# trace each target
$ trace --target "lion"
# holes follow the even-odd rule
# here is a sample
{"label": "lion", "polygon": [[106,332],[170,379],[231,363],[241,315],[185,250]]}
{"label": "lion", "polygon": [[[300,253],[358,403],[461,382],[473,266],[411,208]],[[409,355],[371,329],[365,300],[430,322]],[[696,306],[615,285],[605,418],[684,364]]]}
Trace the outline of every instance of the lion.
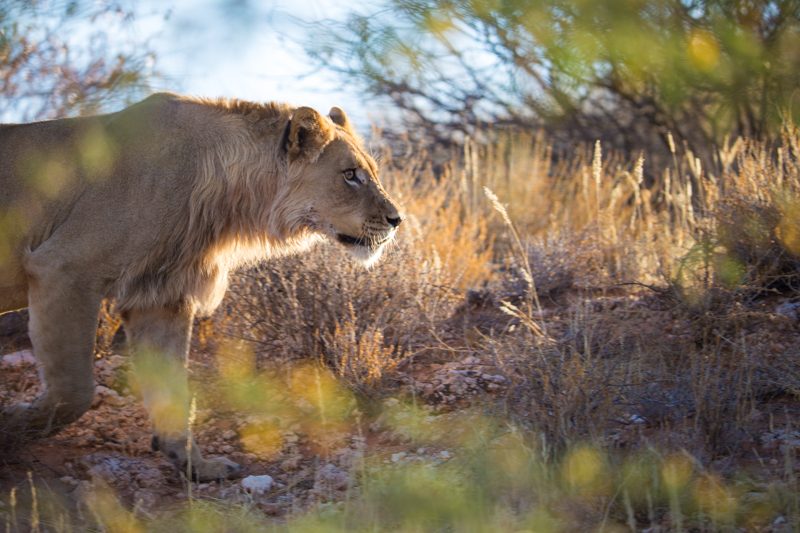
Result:
{"label": "lion", "polygon": [[[186,364],[193,318],[211,314],[224,297],[230,271],[252,262],[301,251],[324,237],[345,247],[367,265],[376,262],[404,218],[379,181],[379,171],[342,109],[334,106],[326,117],[311,108],[277,103],[262,104],[232,99],[211,100],[159,93],[118,112],[103,115],[0,126],[0,312],[29,308],[29,332],[44,391],[31,403],[7,406],[0,415],[0,431],[8,442],[21,436],[38,438],[50,435],[79,418],[93,404],[93,352],[101,300],[113,297],[120,312],[135,367],[138,358],[157,357],[182,371],[163,388],[142,386],[141,395],[154,427],[153,448],[162,451],[182,472],[190,463],[192,475],[201,481],[240,475],[240,466],[225,457],[203,457],[189,435]],[[165,393],[181,400],[171,410],[158,407]]]}

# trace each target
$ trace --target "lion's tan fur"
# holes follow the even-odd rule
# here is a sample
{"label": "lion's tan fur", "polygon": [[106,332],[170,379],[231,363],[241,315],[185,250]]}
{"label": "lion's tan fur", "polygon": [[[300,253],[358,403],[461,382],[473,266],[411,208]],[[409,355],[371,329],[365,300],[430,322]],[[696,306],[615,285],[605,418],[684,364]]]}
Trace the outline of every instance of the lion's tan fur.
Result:
{"label": "lion's tan fur", "polygon": [[[189,143],[195,159],[174,170],[175,174],[194,177],[184,196],[174,198],[181,205],[164,206],[182,212],[184,216],[168,216],[175,223],[165,224],[161,216],[148,217],[160,227],[138,228],[143,232],[158,233],[152,240],[153,245],[124,260],[110,295],[117,296],[119,309],[172,305],[187,299],[199,309],[214,309],[222,296],[228,271],[245,262],[302,249],[315,239],[305,226],[304,198],[296,196],[290,184],[295,177],[288,174],[280,141],[294,108],[283,104],[259,104],[234,100],[207,100],[165,95],[157,95],[120,113],[91,119],[74,119],[76,129],[91,129],[90,121],[100,122],[113,144],[124,140],[125,128],[113,129],[116,123],[129,121],[131,130],[137,130],[137,115],[168,107],[175,120],[195,130],[185,139],[164,139],[167,144]],[[71,176],[70,190],[60,192],[59,202],[33,200],[35,204],[47,203],[46,212],[55,214],[30,221],[34,228],[16,248],[21,256],[46,241],[58,225],[60,213],[71,208],[69,204],[87,185],[85,177]],[[121,161],[122,173],[99,177],[107,184],[127,180],[139,170]],[[14,155],[3,154],[0,144],[0,154],[12,161],[1,174],[4,179],[17,174],[9,166],[22,165]],[[52,127],[52,122],[23,125],[36,134],[36,129]],[[6,210],[21,200],[17,198],[4,199]],[[23,261],[17,261],[17,268],[21,269]],[[44,148],[33,151],[38,156]]]}
{"label": "lion's tan fur", "polygon": [[[365,261],[375,259],[402,219],[378,181],[376,164],[363,149],[343,111],[335,107],[328,118],[309,108],[228,100],[206,100],[159,93],[122,111],[101,116],[0,126],[0,313],[27,305],[30,309],[30,334],[46,385],[45,392],[30,406],[15,406],[0,413],[0,442],[4,426],[10,435],[30,430],[42,436],[75,419],[92,403],[91,353],[100,301],[105,297],[115,297],[135,353],[140,346],[178,358],[186,355],[193,316],[214,310],[224,296],[229,271],[250,261],[296,252],[324,235],[343,244]],[[200,477],[210,478],[230,472],[229,460],[206,461],[198,455],[192,460]],[[162,436],[161,448],[178,464],[186,458],[186,437]]]}
{"label": "lion's tan fur", "polygon": [[[197,308],[210,310],[216,307],[224,294],[228,272],[246,262],[295,251],[307,245],[312,238],[293,214],[295,201],[287,190],[285,161],[280,156],[279,140],[292,111],[291,107],[274,104],[262,106],[247,102],[224,100],[199,100],[185,99],[186,103],[198,103],[216,114],[219,139],[213,146],[207,148],[197,161],[196,178],[188,203],[188,212],[182,229],[171,238],[164,238],[159,249],[152,250],[137,263],[130,266],[122,276],[117,292],[119,309],[165,305],[189,296]],[[161,266],[164,282],[143,283],[141,278],[153,269],[153,265]],[[242,128],[242,121],[257,126],[257,130]],[[256,131],[261,132],[269,143],[255,136]]]}

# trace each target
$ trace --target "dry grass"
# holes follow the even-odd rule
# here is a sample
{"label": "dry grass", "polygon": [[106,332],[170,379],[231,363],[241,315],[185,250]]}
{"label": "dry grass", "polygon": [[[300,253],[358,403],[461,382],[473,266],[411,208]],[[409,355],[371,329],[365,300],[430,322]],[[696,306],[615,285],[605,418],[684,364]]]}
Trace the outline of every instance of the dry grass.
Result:
{"label": "dry grass", "polygon": [[[237,276],[224,306],[226,311],[219,321],[227,334],[251,342],[259,354],[278,359],[316,358],[330,365],[339,375],[361,391],[374,386],[384,374],[405,359],[425,350],[437,324],[449,317],[460,300],[464,288],[485,283],[491,276],[492,239],[488,236],[487,221],[466,211],[455,190],[437,185],[430,171],[421,165],[408,172],[403,168],[389,174],[387,187],[398,192],[398,199],[407,211],[402,238],[387,254],[386,259],[368,271],[338,248],[328,245],[319,247],[311,254],[274,261]],[[412,185],[417,180],[426,185]]]}
{"label": "dry grass", "polygon": [[[768,294],[786,297],[796,296],[800,209],[800,169],[797,131],[787,129],[782,146],[773,149],[740,139],[719,151],[726,170],[719,177],[707,174],[692,153],[673,151],[673,165],[664,169],[647,169],[644,157],[630,163],[603,156],[600,144],[577,151],[573,160],[555,162],[543,137],[502,134],[484,144],[470,142],[433,177],[424,152],[397,160],[384,154],[387,186],[400,198],[409,220],[395,249],[380,266],[367,273],[334,248],[322,247],[311,255],[274,262],[238,277],[228,302],[225,320],[226,332],[252,341],[272,357],[317,357],[358,388],[376,383],[406,358],[422,355],[434,347],[450,346],[455,354],[464,344],[445,327],[469,288],[489,295],[497,318],[493,333],[465,343],[482,358],[490,358],[513,375],[518,390],[528,391],[513,404],[529,403],[524,418],[557,441],[600,434],[607,428],[601,420],[616,417],[623,393],[612,384],[625,382],[630,389],[646,389],[649,383],[664,383],[694,417],[709,443],[719,443],[721,430],[745,415],[754,395],[800,391],[795,363],[780,362],[780,350],[764,350],[750,323],[766,317],[744,306]],[[629,299],[612,312],[602,302],[612,297]],[[683,328],[666,350],[662,337],[675,327]],[[651,287],[658,295],[643,299],[641,286]],[[777,363],[784,378],[769,369]],[[509,317],[519,327],[509,332]]]}

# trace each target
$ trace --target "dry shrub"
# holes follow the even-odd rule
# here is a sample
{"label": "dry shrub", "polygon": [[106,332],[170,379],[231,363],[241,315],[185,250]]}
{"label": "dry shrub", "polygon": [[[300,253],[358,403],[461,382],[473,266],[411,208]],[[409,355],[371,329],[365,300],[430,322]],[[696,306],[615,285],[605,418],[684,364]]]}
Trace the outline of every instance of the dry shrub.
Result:
{"label": "dry shrub", "polygon": [[[626,248],[618,242],[613,245],[597,238],[596,232],[590,229],[581,232],[549,234],[543,237],[526,240],[524,244],[536,291],[543,302],[550,304],[558,301],[560,297],[573,294],[577,291],[592,292],[613,288],[621,282],[637,280],[640,272],[635,248]],[[516,255],[505,256],[501,269],[502,275],[495,288],[504,298],[513,301],[522,300],[529,296],[524,274],[524,266]],[[616,253],[609,255],[617,247]]]}
{"label": "dry shrub", "polygon": [[438,269],[433,263],[418,259],[407,244],[400,244],[383,263],[369,271],[332,246],[320,246],[310,254],[273,261],[234,277],[226,307],[225,327],[228,333],[254,343],[258,355],[271,358],[318,358],[328,364],[341,376],[357,387],[374,382],[405,357],[434,321],[447,314],[452,294],[440,288]]}
{"label": "dry shrub", "polygon": [[[484,186],[495,193],[518,229],[521,240],[530,247],[530,261],[534,275],[541,270],[550,271],[563,256],[567,277],[574,277],[578,286],[602,288],[614,283],[636,281],[651,283],[657,282],[676,256],[689,249],[696,221],[692,206],[692,185],[701,169],[676,163],[676,169],[649,169],[649,178],[644,155],[631,162],[622,160],[614,154],[603,154],[602,146],[576,146],[573,157],[556,161],[552,160],[552,147],[543,135],[501,134],[492,137],[488,144],[471,147],[466,158],[455,164],[454,175],[463,175],[464,204],[474,206],[477,215],[490,221],[489,230],[496,240],[495,259],[505,259],[512,248],[506,226],[483,199],[474,198]],[[557,286],[563,283],[554,280],[543,280],[543,287],[553,282]]]}
{"label": "dry shrub", "polygon": [[311,357],[321,359],[354,386],[360,388],[375,383],[405,357],[423,348],[430,342],[432,328],[451,314],[463,289],[484,284],[491,273],[492,242],[486,219],[477,215],[467,203],[457,183],[445,178],[440,182],[435,179],[423,152],[402,162],[393,161],[388,151],[382,158],[384,184],[402,206],[406,220],[395,244],[377,266],[367,271],[338,246],[325,244],[304,255],[271,261],[235,277],[225,307],[224,328],[228,334],[253,342],[260,354],[283,358]]}
{"label": "dry shrub", "polygon": [[798,136],[786,134],[784,147],[790,156],[784,156],[784,150],[778,151],[778,157],[774,157],[761,145],[749,142],[738,158],[738,171],[724,176],[725,187],[722,192],[720,204],[716,212],[717,242],[723,248],[721,263],[715,270],[720,281],[729,286],[736,281],[751,288],[797,291],[800,287],[800,181],[800,162],[798,158]]}
{"label": "dry shrub", "polygon": [[440,267],[449,285],[454,288],[466,289],[481,285],[490,277],[493,251],[487,220],[481,217],[462,216],[463,206],[457,201],[449,202],[443,193],[437,194],[433,193],[419,203],[420,213],[428,213],[429,220],[425,221],[425,234],[419,236],[420,251],[423,256],[431,259]]}
{"label": "dry shrub", "polygon": [[[508,397],[513,412],[547,437],[548,441],[559,445],[610,431],[609,421],[624,415],[623,405],[652,422],[665,419],[690,420],[707,450],[717,453],[737,448],[758,398],[800,391],[800,367],[796,358],[797,342],[788,323],[775,322],[769,306],[754,309],[754,298],[779,291],[796,296],[800,272],[800,172],[797,134],[786,134],[783,145],[775,149],[741,140],[723,148],[720,157],[728,162],[724,176],[707,175],[691,152],[674,153],[673,166],[644,181],[640,161],[629,167],[602,162],[601,147],[595,146],[592,159],[579,155],[573,163],[573,174],[553,175],[549,189],[551,227],[530,222],[541,199],[531,199],[532,210],[516,226],[525,248],[505,246],[505,266],[495,290],[515,307],[505,307],[517,320],[518,328],[488,339],[486,354],[498,359],[515,383]],[[643,282],[656,292],[655,298],[622,300],[613,312],[597,297],[610,289],[626,288],[629,281]],[[542,305],[522,305],[535,298]]]}
{"label": "dry shrub", "polygon": [[605,432],[609,417],[612,413],[614,396],[608,385],[616,364],[589,350],[580,350],[566,342],[555,342],[551,339],[542,339],[533,330],[523,334],[519,334],[493,340],[491,349],[496,352],[504,352],[509,359],[503,366],[513,369],[513,384],[507,397],[511,411],[516,419],[542,435],[545,442],[554,449],[563,449],[564,445],[583,439],[597,438]]}
{"label": "dry shrub", "polygon": [[412,243],[419,257],[434,263],[441,276],[440,282],[452,288],[467,289],[482,285],[491,275],[494,250],[494,237],[491,230],[485,201],[476,201],[471,187],[466,184],[463,178],[463,170],[448,167],[437,177],[425,162],[428,156],[426,151],[422,150],[407,160],[393,163],[387,155],[383,163],[389,168],[383,178],[392,194],[396,195],[411,224],[402,228],[405,240]]}
{"label": "dry shrub", "polygon": [[683,301],[696,308],[710,309],[733,298],[752,297],[765,292],[781,292],[791,294],[800,288],[800,162],[800,138],[796,129],[786,127],[781,145],[774,147],[753,141],[739,140],[720,149],[719,157],[724,162],[722,175],[716,177],[697,171],[693,182],[700,193],[691,198],[688,206],[692,211],[688,226],[692,240],[686,252],[672,265],[671,278],[675,291]]}

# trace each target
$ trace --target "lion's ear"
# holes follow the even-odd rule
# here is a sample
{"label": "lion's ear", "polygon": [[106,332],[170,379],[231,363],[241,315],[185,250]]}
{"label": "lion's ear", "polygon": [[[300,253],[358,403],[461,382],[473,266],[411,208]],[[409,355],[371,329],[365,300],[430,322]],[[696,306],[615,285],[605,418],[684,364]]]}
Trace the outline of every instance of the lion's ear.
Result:
{"label": "lion's ear", "polygon": [[329,117],[333,123],[341,127],[360,143],[363,143],[363,140],[358,134],[352,126],[352,125],[343,109],[337,106],[333,106],[329,112]]}
{"label": "lion's ear", "polygon": [[346,130],[352,132],[351,124],[344,110],[337,106],[333,106],[329,112],[329,116],[334,123],[340,126]]}
{"label": "lion's ear", "polygon": [[319,156],[322,150],[334,137],[334,129],[326,119],[313,109],[308,107],[299,107],[293,114],[289,131],[287,146],[288,152],[292,159],[302,156],[314,159]]}

